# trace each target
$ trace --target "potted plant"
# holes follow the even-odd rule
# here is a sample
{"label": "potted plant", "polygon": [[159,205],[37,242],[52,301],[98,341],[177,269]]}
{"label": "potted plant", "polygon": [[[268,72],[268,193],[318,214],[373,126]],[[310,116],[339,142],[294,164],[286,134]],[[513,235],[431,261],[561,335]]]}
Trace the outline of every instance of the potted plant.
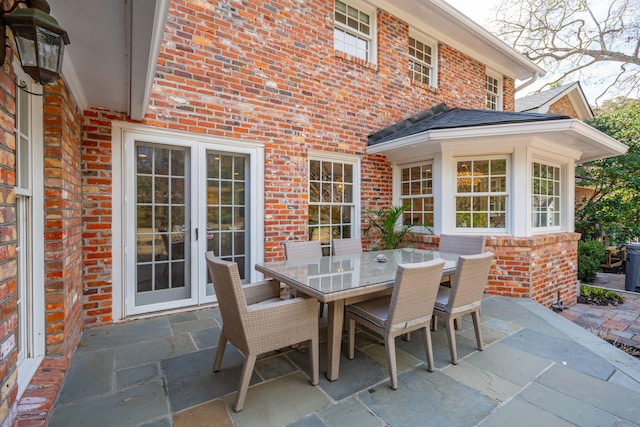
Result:
{"label": "potted plant", "polygon": [[411,207],[407,205],[403,206],[393,206],[387,209],[383,208],[376,210],[371,210],[367,211],[367,219],[368,225],[363,232],[366,235],[373,230],[381,239],[381,246],[373,248],[373,250],[397,249],[406,237],[412,237],[416,235],[412,230],[412,225],[402,224],[401,219],[404,212]]}

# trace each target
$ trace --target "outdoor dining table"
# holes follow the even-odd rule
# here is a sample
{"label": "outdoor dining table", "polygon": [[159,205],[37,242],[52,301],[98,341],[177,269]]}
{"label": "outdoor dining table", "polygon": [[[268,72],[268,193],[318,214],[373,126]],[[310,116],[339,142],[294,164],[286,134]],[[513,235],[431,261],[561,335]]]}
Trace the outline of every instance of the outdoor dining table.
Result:
{"label": "outdoor dining table", "polygon": [[453,274],[457,265],[458,255],[426,250],[405,248],[399,249],[320,257],[296,260],[279,261],[259,263],[254,268],[268,277],[276,279],[299,292],[312,297],[323,303],[328,303],[327,364],[327,377],[331,382],[339,379],[339,366],[342,334],[344,318],[344,306],[349,304],[390,293],[394,283],[398,264],[416,263],[439,259],[446,261],[442,276]]}

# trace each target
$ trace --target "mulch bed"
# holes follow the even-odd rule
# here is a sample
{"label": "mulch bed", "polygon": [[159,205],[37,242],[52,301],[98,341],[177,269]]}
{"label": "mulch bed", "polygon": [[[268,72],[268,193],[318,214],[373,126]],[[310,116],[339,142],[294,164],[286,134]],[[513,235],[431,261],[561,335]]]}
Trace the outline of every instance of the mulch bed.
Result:
{"label": "mulch bed", "polygon": [[606,306],[610,305],[615,306],[622,304],[620,301],[608,298],[601,297],[593,298],[588,298],[584,296],[580,295],[577,300],[578,303],[591,305]]}

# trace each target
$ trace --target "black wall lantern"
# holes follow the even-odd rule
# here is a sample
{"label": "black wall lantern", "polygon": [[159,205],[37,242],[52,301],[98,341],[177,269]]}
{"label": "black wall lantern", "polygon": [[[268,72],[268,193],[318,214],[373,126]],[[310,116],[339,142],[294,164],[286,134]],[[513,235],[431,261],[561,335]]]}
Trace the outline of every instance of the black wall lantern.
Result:
{"label": "black wall lantern", "polygon": [[[60,76],[64,52],[64,45],[68,45],[69,41],[66,31],[60,27],[56,20],[50,14],[50,7],[46,0],[16,0],[11,8],[5,11],[0,7],[0,61],[4,62],[6,51],[6,35],[5,26],[8,25],[12,29],[22,68],[37,82],[44,84],[56,81]],[[21,4],[25,4],[27,8],[17,8]]]}

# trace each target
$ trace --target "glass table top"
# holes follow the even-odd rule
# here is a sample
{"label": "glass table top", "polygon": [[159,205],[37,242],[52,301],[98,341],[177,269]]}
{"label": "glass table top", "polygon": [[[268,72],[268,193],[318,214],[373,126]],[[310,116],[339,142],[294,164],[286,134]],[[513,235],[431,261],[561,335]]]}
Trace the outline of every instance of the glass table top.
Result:
{"label": "glass table top", "polygon": [[[294,282],[299,285],[308,287],[318,292],[326,294],[379,284],[390,283],[395,280],[397,265],[403,264],[424,262],[442,258],[445,262],[445,274],[450,274],[454,272],[457,264],[458,255],[418,249],[405,248],[400,249],[331,256],[326,256],[319,258],[258,263],[256,267],[265,274],[288,279],[288,282]],[[381,256],[385,257],[387,262],[380,262],[376,259]]]}

